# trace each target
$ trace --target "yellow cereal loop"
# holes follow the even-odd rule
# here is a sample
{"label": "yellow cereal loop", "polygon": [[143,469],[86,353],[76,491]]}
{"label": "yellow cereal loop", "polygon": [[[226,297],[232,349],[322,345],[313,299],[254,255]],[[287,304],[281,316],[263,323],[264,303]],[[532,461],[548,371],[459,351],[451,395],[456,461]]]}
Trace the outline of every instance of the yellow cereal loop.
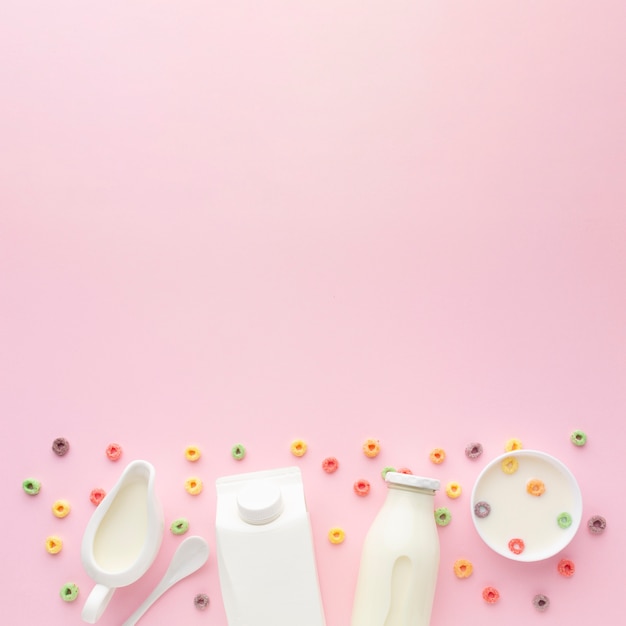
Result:
{"label": "yellow cereal loop", "polygon": [[454,563],[454,571],[455,575],[459,578],[467,578],[472,575],[473,571],[473,564],[469,560],[465,559],[457,559]]}
{"label": "yellow cereal loop", "polygon": [[198,460],[201,456],[201,452],[199,448],[195,446],[188,446],[185,450],[185,458],[189,461],[194,462]]}
{"label": "yellow cereal loop", "polygon": [[55,536],[50,536],[46,538],[46,551],[51,554],[56,554],[60,552],[63,546],[63,542],[59,537]]}
{"label": "yellow cereal loop", "polygon": [[429,457],[431,461],[435,464],[441,464],[445,460],[446,454],[444,450],[440,448],[434,448],[430,453]]}
{"label": "yellow cereal loop", "polygon": [[519,466],[517,458],[513,457],[506,457],[501,463],[501,467],[504,473],[508,474],[512,474],[516,472]]}
{"label": "yellow cereal loop", "polygon": [[506,441],[505,446],[505,452],[509,452],[519,450],[523,448],[522,441],[516,438],[511,438]]}
{"label": "yellow cereal loop", "polygon": [[55,517],[60,518],[64,518],[70,513],[71,507],[67,500],[58,500],[54,502],[52,507],[52,511]]}
{"label": "yellow cereal loop", "polygon": [[329,530],[328,535],[329,541],[333,544],[339,544],[343,542],[345,538],[345,533],[343,529],[339,527],[334,527]]}
{"label": "yellow cereal loop", "polygon": [[186,491],[192,495],[197,495],[202,492],[203,486],[202,480],[197,477],[191,477],[186,481],[185,486]]}
{"label": "yellow cereal loop", "polygon": [[364,453],[367,457],[372,458],[376,457],[380,452],[380,443],[378,439],[368,438],[364,443],[362,447]]}
{"label": "yellow cereal loop", "polygon": [[300,439],[295,439],[291,444],[291,453],[295,456],[300,457],[305,454],[307,450],[307,446],[306,442]]}
{"label": "yellow cereal loop", "polygon": [[461,486],[458,482],[452,481],[446,485],[446,492],[447,496],[453,499],[458,498],[461,494],[462,490]]}

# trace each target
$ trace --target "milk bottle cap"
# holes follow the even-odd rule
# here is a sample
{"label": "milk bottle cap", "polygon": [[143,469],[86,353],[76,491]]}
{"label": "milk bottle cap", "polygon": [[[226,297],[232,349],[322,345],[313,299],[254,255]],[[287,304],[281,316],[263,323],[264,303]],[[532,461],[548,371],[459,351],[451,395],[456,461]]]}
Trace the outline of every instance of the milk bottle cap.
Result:
{"label": "milk bottle cap", "polygon": [[435,491],[439,490],[440,486],[440,480],[397,472],[388,471],[385,476],[385,481],[388,483],[409,487],[421,489],[425,489]]}
{"label": "milk bottle cap", "polygon": [[261,525],[269,523],[277,519],[283,511],[284,505],[281,491],[278,486],[267,481],[261,480],[256,480],[251,482],[237,494],[237,505],[239,514],[242,520],[249,524],[257,525]]}

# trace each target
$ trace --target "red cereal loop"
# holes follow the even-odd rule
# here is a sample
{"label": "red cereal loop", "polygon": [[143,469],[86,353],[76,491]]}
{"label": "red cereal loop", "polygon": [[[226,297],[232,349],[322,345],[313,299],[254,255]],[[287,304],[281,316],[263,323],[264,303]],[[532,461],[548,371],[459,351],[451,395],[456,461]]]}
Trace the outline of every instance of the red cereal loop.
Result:
{"label": "red cereal loop", "polygon": [[328,457],[323,460],[322,466],[323,470],[327,473],[333,473],[339,468],[339,464],[338,460],[334,457]]}
{"label": "red cereal loop", "polygon": [[515,538],[509,541],[508,544],[509,550],[513,553],[517,555],[521,554],[524,550],[525,546],[523,539]]}
{"label": "red cereal loop", "polygon": [[353,487],[355,492],[359,496],[365,496],[369,494],[370,488],[370,482],[364,479],[360,479],[355,482]]}
{"label": "red cereal loop", "polygon": [[100,488],[96,488],[91,491],[90,496],[90,500],[95,506],[99,505],[104,498],[107,492]]}
{"label": "red cereal loop", "polygon": [[398,474],[399,473],[411,475],[413,473],[412,470],[406,467],[402,467],[397,470]]}
{"label": "red cereal loop", "polygon": [[483,589],[482,594],[483,599],[489,604],[493,604],[499,600],[500,595],[498,590],[494,587],[488,586]]}
{"label": "red cereal loop", "polygon": [[565,577],[570,577],[574,575],[575,571],[575,564],[571,560],[567,559],[561,559],[558,564],[557,567],[559,574]]}
{"label": "red cereal loop", "polygon": [[122,455],[123,449],[118,443],[112,443],[107,446],[106,451],[106,455],[109,460],[114,461],[119,460]]}

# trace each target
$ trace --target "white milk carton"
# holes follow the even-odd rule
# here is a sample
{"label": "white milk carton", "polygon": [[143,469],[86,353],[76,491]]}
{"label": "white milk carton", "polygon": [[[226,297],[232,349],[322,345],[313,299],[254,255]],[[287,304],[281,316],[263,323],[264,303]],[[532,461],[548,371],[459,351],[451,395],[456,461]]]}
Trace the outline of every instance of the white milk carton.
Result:
{"label": "white milk carton", "polygon": [[309,516],[306,506],[300,469],[296,467],[284,468],[217,478],[216,547],[218,567],[223,600],[229,626],[326,626],[321,599]]}

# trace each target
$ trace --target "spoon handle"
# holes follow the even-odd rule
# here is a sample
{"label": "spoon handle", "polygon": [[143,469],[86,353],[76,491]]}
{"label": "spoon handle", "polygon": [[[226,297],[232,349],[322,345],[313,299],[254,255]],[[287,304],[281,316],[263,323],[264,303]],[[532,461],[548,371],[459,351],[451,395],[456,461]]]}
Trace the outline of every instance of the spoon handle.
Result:
{"label": "spoon handle", "polygon": [[167,580],[162,580],[145,600],[123,624],[122,626],[134,626],[137,622],[157,599],[166,591],[168,590],[171,585],[167,584]]}

